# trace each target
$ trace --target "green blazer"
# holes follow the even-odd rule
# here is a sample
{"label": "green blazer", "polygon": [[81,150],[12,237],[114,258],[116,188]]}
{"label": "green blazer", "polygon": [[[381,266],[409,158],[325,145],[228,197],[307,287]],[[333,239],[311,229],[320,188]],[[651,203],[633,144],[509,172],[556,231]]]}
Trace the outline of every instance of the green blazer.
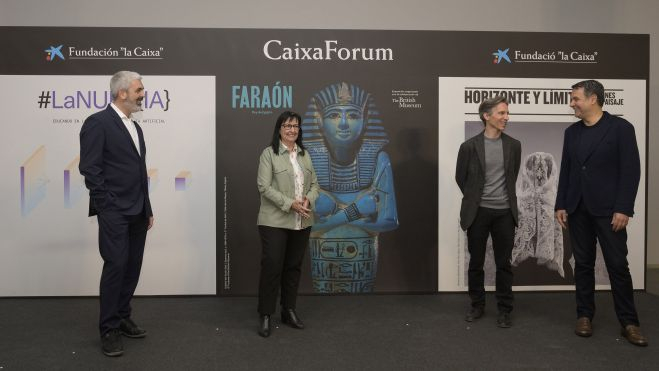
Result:
{"label": "green blazer", "polygon": [[[280,145],[279,154],[275,154],[271,145],[264,149],[260,157],[257,178],[257,184],[260,195],[260,207],[257,221],[258,225],[290,229],[295,229],[295,212],[290,209],[295,197],[294,172],[293,167],[290,161],[288,150],[285,145]],[[304,186],[303,193],[310,202],[311,214],[310,218],[302,218],[302,229],[314,225],[313,212],[315,208],[315,202],[319,195],[319,187],[315,171],[313,167],[309,153],[305,150],[305,156],[300,155],[302,151],[298,149],[297,160],[304,174]]]}

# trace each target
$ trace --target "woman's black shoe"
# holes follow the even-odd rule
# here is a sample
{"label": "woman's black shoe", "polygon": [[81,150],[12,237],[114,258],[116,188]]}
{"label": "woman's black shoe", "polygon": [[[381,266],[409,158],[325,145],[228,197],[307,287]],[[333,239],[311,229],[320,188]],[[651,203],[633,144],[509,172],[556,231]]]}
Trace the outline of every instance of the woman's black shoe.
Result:
{"label": "woman's black shoe", "polygon": [[260,320],[260,325],[259,329],[258,334],[263,337],[269,337],[271,332],[270,323],[270,315],[261,315]]}
{"label": "woman's black shoe", "polygon": [[294,310],[292,309],[286,309],[282,308],[281,315],[281,317],[282,323],[287,324],[292,327],[298,329],[304,329],[304,324],[297,316]]}

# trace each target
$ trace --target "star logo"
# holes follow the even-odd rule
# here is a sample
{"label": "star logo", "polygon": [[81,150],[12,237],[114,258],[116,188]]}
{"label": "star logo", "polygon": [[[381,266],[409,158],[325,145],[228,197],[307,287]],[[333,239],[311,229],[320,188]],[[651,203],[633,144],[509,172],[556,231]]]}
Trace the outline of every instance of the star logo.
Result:
{"label": "star logo", "polygon": [[506,50],[497,49],[497,52],[492,53],[495,57],[493,61],[494,64],[498,64],[500,63],[502,59],[509,63],[512,63],[508,55],[507,54],[509,50],[509,48],[505,49]]}
{"label": "star logo", "polygon": [[44,50],[47,54],[46,59],[48,61],[52,61],[56,58],[58,57],[62,59],[63,60],[65,60],[61,50],[63,46],[64,45],[60,45],[56,47],[55,46],[51,46],[49,47],[51,48]]}

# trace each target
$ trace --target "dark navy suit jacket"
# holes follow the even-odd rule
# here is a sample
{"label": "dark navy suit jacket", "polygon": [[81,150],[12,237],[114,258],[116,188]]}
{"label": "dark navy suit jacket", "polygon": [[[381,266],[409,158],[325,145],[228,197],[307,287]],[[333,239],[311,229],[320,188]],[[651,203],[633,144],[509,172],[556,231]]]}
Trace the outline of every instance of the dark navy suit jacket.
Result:
{"label": "dark navy suit jacket", "polygon": [[85,179],[85,183],[90,192],[89,217],[107,210],[113,210],[125,215],[136,215],[142,212],[147,216],[153,216],[148,193],[148,180],[145,160],[146,154],[146,148],[143,133],[139,125],[135,123],[139,139],[140,153],[136,148],[128,130],[119,116],[109,104],[106,109],[90,116],[85,120],[80,133],[80,157],[79,170]]}
{"label": "dark navy suit jacket", "polygon": [[611,216],[616,212],[630,216],[634,215],[634,204],[640,179],[640,158],[634,128],[629,122],[622,118],[611,115],[606,110],[597,125],[603,125],[599,138],[595,138],[594,144],[588,150],[584,161],[580,161],[577,155],[579,148],[580,138],[585,128],[583,121],[576,122],[565,130],[563,150],[557,197],[555,210],[565,209],[568,214],[574,213],[581,199],[594,216]]}

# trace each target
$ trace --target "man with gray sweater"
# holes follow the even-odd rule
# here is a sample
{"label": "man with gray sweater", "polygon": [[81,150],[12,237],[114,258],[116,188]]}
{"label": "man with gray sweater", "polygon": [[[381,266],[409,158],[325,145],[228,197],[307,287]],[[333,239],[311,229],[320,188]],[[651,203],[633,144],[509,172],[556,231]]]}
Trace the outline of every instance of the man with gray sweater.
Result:
{"label": "man with gray sweater", "polygon": [[488,237],[492,235],[494,257],[496,266],[496,293],[498,312],[497,323],[498,327],[505,328],[511,327],[512,323],[510,314],[513,308],[511,256],[518,217],[516,190],[515,186],[521,162],[521,145],[519,141],[503,133],[509,118],[508,103],[505,97],[497,96],[484,100],[479,107],[479,115],[484,124],[484,131],[464,142],[459,149],[456,168],[456,181],[463,195],[460,214],[460,222],[462,229],[467,231],[468,249],[470,256],[468,272],[468,290],[472,304],[464,320],[471,322],[483,316],[485,303],[484,274],[483,268]]}

